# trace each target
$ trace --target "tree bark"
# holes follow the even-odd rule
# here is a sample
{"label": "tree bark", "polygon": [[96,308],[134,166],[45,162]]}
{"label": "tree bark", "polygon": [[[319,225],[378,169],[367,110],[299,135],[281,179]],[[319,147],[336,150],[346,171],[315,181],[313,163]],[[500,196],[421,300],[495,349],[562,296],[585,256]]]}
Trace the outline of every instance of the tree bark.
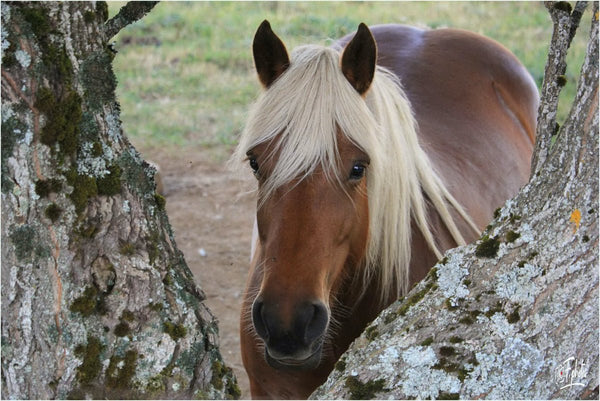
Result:
{"label": "tree bark", "polygon": [[114,92],[117,83],[111,65],[114,54],[107,42],[112,35],[106,31],[107,7],[105,2],[57,2],[1,3],[2,28],[2,247],[2,399],[103,398],[228,398],[240,396],[235,379],[219,354],[217,322],[203,303],[204,294],[196,284],[176,244],[164,208],[166,200],[155,192],[154,173],[124,136]]}
{"label": "tree bark", "polygon": [[[570,115],[551,146],[546,130],[555,125],[546,118],[557,110],[554,95],[542,97],[536,152],[544,152],[544,157],[535,157],[531,180],[516,197],[506,202],[480,240],[473,244],[451,250],[405,298],[393,304],[380,315],[340,360],[325,384],[311,396],[328,399],[343,398],[494,398],[499,399],[598,398],[599,323],[598,264],[598,2],[593,3],[591,35],[574,102]],[[544,86],[557,82],[561,73],[554,63],[556,54],[551,51]],[[550,4],[551,13],[561,13],[561,18],[553,18],[559,25],[572,20],[571,10],[567,10],[564,3]],[[566,52],[567,40],[557,48],[554,35],[551,47],[555,51]],[[566,26],[555,27],[570,34],[571,22]]]}

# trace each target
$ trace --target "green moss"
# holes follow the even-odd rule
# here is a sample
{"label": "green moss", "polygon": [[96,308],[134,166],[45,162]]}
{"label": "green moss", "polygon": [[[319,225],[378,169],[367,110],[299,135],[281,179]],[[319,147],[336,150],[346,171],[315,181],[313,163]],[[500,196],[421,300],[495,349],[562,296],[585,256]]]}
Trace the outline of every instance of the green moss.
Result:
{"label": "green moss", "polygon": [[35,242],[36,232],[32,226],[24,224],[13,229],[10,235],[10,238],[13,244],[15,250],[15,254],[18,260],[22,260],[26,259],[30,257],[34,248]]}
{"label": "green moss", "polygon": [[155,201],[159,210],[165,210],[166,202],[166,201],[165,197],[164,197],[158,193],[155,193],[154,196]]}
{"label": "green moss", "polygon": [[485,316],[489,318],[491,318],[493,315],[502,311],[502,304],[499,300],[495,305],[495,306],[491,308],[487,311],[485,312]]}
{"label": "green moss", "polygon": [[67,177],[69,184],[73,186],[73,191],[69,196],[75,207],[76,212],[79,214],[86,208],[89,198],[97,196],[98,191],[96,178],[85,175],[75,175],[73,179],[73,172],[71,175]]}
{"label": "green moss", "polygon": [[160,242],[160,237],[158,231],[152,231],[150,235],[145,237],[146,243],[146,250],[148,254],[150,264],[154,264],[156,260],[160,257],[160,250],[159,246]]}
{"label": "green moss", "polygon": [[460,337],[456,336],[452,336],[451,338],[450,336],[449,342],[454,344],[458,343],[462,343],[464,340]]}
{"label": "green moss", "polygon": [[[215,359],[212,364],[212,372],[211,383],[214,388],[218,390],[222,390],[225,389],[225,394],[227,394],[229,399],[237,399],[241,396],[241,391],[232,373],[232,369],[223,364],[221,360]],[[222,380],[227,377],[227,380]]]}
{"label": "green moss", "polygon": [[121,320],[125,321],[132,322],[135,320],[135,316],[132,312],[128,310],[124,310],[121,315]]}
{"label": "green moss", "polygon": [[90,287],[86,288],[81,296],[75,299],[69,308],[70,311],[82,314],[84,316],[89,316],[95,312],[97,304],[97,300],[98,292],[95,287]]}
{"label": "green moss", "polygon": [[589,242],[590,239],[588,235],[583,235],[582,238],[582,242],[587,243],[585,242]]}
{"label": "green moss", "polygon": [[115,100],[116,78],[112,69],[112,56],[103,50],[92,54],[82,62],[79,76],[85,91],[85,99],[90,109],[94,110],[98,110],[105,104]]}
{"label": "green moss", "polygon": [[160,312],[163,310],[163,306],[162,303],[158,302],[154,302],[156,303],[151,303],[148,305],[149,309],[156,312]]}
{"label": "green moss", "polygon": [[110,196],[117,194],[121,192],[121,178],[122,170],[116,163],[108,167],[109,172],[106,176],[97,179],[97,190],[99,195],[103,195]]}
{"label": "green moss", "polygon": [[229,399],[239,399],[241,395],[241,390],[239,386],[235,380],[228,380],[225,393],[231,398]]}
{"label": "green moss", "polygon": [[224,368],[225,370],[225,367],[223,363],[218,360],[214,360],[212,366],[212,372],[211,383],[216,389],[221,390],[223,389],[223,380],[222,380],[225,373]]}
{"label": "green moss", "polygon": [[121,322],[115,326],[114,333],[117,337],[123,337],[128,336],[131,332],[131,330],[129,326],[126,322]]}
{"label": "green moss", "polygon": [[99,157],[103,155],[103,148],[101,143],[99,142],[94,142],[92,146],[92,148],[91,155],[94,157]]}
{"label": "green moss", "polygon": [[384,319],[384,323],[387,324],[391,323],[393,321],[398,317],[398,313],[394,311],[395,312],[388,312]]}
{"label": "green moss", "polygon": [[451,298],[447,298],[445,301],[445,305],[448,310],[454,310],[458,308],[458,305],[453,305],[452,300]]}
{"label": "green moss", "polygon": [[93,336],[88,336],[87,343],[86,345],[80,345],[75,348],[75,355],[83,359],[82,364],[77,369],[77,378],[80,383],[85,384],[90,384],[93,380],[97,378],[102,369],[101,354],[104,349],[104,346],[99,339]]}
{"label": "green moss", "polygon": [[437,263],[444,265],[446,265],[447,264],[449,259],[448,258],[447,256],[446,256]]}
{"label": "green moss", "polygon": [[90,23],[94,22],[95,18],[95,13],[92,11],[88,10],[84,12],[84,20],[86,23]]}
{"label": "green moss", "polygon": [[373,399],[378,392],[384,391],[385,380],[381,379],[375,380],[370,380],[365,383],[361,381],[356,377],[352,376],[346,377],[345,384],[350,392],[350,399],[355,400],[360,400]]}
{"label": "green moss", "polygon": [[181,338],[185,337],[187,334],[187,330],[183,325],[179,324],[174,324],[168,321],[163,323],[163,331],[169,335],[174,341],[178,341]]}
{"label": "green moss", "polygon": [[137,364],[138,354],[136,350],[130,350],[126,352],[124,357],[113,355],[110,359],[109,365],[107,369],[105,382],[108,387],[120,389],[128,389],[131,385],[131,380],[135,374]]}
{"label": "green moss", "polygon": [[79,313],[86,317],[90,316],[93,314],[105,315],[108,311],[105,301],[105,294],[101,293],[93,286],[89,286],[84,291],[82,295],[74,300],[72,304],[70,305],[69,310],[74,313]]}
{"label": "green moss", "polygon": [[376,325],[375,325],[368,327],[365,331],[365,335],[367,339],[372,340],[374,340],[378,335],[379,337],[379,333]]}
{"label": "green moss", "polygon": [[103,1],[97,1],[96,4],[96,13],[100,15],[102,19],[102,23],[103,22],[107,21],[109,15],[107,2]]}
{"label": "green moss", "polygon": [[520,319],[519,311],[520,307],[520,305],[517,305],[513,311],[509,314],[506,317],[508,322],[512,324],[517,323]]}
{"label": "green moss", "polygon": [[496,218],[500,217],[501,208],[500,207],[496,209],[495,209],[493,213],[493,215],[494,219],[498,219]]}
{"label": "green moss", "polygon": [[63,210],[59,206],[54,203],[52,203],[46,208],[44,212],[45,216],[51,220],[53,222],[55,222],[60,216]]}
{"label": "green moss", "polygon": [[454,355],[456,351],[455,348],[448,346],[443,346],[439,348],[440,355],[445,356],[450,356]]}
{"label": "green moss", "polygon": [[509,243],[511,243],[517,240],[521,236],[520,233],[511,230],[506,233],[506,241]]}
{"label": "green moss", "polygon": [[433,342],[433,337],[428,337],[419,344],[422,346],[428,346],[432,344]]}
{"label": "green moss", "polygon": [[511,212],[509,216],[509,221],[512,225],[513,224],[518,221],[522,218],[522,216],[515,214],[514,214]]}
{"label": "green moss", "polygon": [[466,286],[468,286],[472,283],[471,280],[467,279],[464,279],[462,283]]}
{"label": "green moss", "polygon": [[496,237],[488,238],[490,237],[486,235],[481,238],[480,242],[477,246],[475,252],[475,256],[481,257],[492,258],[496,256],[499,248],[500,243]]}
{"label": "green moss", "polygon": [[77,233],[83,238],[89,239],[93,238],[98,231],[98,227],[97,226],[93,224],[88,224],[90,225],[83,226],[83,225],[78,229]]}
{"label": "green moss", "polygon": [[523,260],[521,261],[516,265],[520,268],[524,267],[527,262],[526,260]]}
{"label": "green moss", "polygon": [[458,393],[453,393],[443,392],[443,391],[438,393],[437,399],[442,400],[459,400],[460,398],[460,394]]}
{"label": "green moss", "polygon": [[50,39],[50,34],[55,32],[45,11],[40,7],[25,7],[20,9],[22,15],[25,21],[29,23],[31,30],[37,39],[41,52],[41,60],[44,65],[44,70],[49,81],[53,83],[64,84],[69,84],[71,81],[72,69],[72,65],[69,58],[66,53],[65,46],[57,47]]}
{"label": "green moss", "polygon": [[400,316],[404,316],[411,306],[416,304],[423,299],[426,294],[433,288],[435,283],[429,281],[424,287],[424,288],[408,297],[397,311]]}
{"label": "green moss", "polygon": [[560,10],[566,12],[570,14],[572,10],[572,7],[570,3],[566,1],[559,1],[555,3],[553,7],[558,10]]}
{"label": "green moss", "polygon": [[335,369],[336,370],[340,372],[344,372],[347,366],[345,357],[337,361],[334,367]]}
{"label": "green moss", "polygon": [[9,38],[8,40],[10,44],[9,46],[4,52],[2,59],[2,68],[5,69],[11,68],[17,64],[17,60],[15,54],[17,48],[15,44],[15,39],[10,37]]}
{"label": "green moss", "polygon": [[47,180],[40,180],[36,181],[35,186],[35,193],[41,197],[47,197],[51,193],[59,193],[62,189],[62,182],[58,179],[49,179]]}
{"label": "green moss", "polygon": [[73,156],[79,148],[79,125],[82,116],[80,96],[74,90],[65,90],[60,99],[57,99],[51,89],[43,87],[39,89],[35,104],[36,108],[46,115],[47,120],[40,134],[40,141],[53,149],[53,145],[57,143],[60,145],[61,157]]}
{"label": "green moss", "polygon": [[135,255],[135,245],[130,243],[124,243],[120,248],[120,253],[123,255],[128,256],[132,256],[134,253]]}
{"label": "green moss", "polygon": [[[212,368],[212,372],[211,383],[213,387],[219,390],[223,390],[224,389],[228,399],[237,399],[241,396],[241,391],[232,373],[232,369],[224,365],[221,361],[217,359],[213,361]],[[227,377],[227,380],[222,380]]]}
{"label": "green moss", "polygon": [[464,316],[459,319],[459,323],[469,325],[471,325],[476,321],[469,315],[465,316]]}
{"label": "green moss", "polygon": [[172,286],[173,284],[173,280],[171,276],[167,273],[163,279],[162,281],[165,286]]}
{"label": "green moss", "polygon": [[437,270],[439,270],[435,267],[432,267],[426,276],[428,280],[431,280],[436,281],[438,277],[437,274]]}
{"label": "green moss", "polygon": [[48,35],[51,31],[51,26],[48,17],[45,15],[43,10],[39,8],[34,8],[24,7],[19,9],[24,20],[30,24],[30,27],[37,39],[41,41],[46,39]]}

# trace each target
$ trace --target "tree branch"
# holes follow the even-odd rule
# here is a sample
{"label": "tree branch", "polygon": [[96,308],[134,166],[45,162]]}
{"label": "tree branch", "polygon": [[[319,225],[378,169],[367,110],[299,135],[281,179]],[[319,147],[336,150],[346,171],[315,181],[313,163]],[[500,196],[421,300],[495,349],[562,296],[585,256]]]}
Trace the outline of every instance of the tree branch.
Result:
{"label": "tree branch", "polygon": [[122,29],[126,26],[144,17],[147,13],[151,11],[158,1],[131,1],[122,7],[117,15],[105,23],[105,28],[107,42],[113,37]]}
{"label": "tree branch", "polygon": [[587,6],[587,2],[577,2],[575,9],[571,14],[572,8],[568,2],[548,2],[544,3],[550,14],[554,27],[552,38],[550,45],[541,92],[541,98],[546,100],[539,106],[536,138],[536,143],[531,166],[531,176],[539,172],[549,153],[552,136],[558,134],[558,129],[556,117],[560,92],[564,84],[566,65],[566,55],[584,10]]}

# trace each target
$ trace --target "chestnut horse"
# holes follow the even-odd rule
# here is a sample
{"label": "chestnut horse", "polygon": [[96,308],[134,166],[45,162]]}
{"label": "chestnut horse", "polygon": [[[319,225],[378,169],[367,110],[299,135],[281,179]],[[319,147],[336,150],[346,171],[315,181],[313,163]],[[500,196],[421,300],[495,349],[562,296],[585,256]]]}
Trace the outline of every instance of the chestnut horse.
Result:
{"label": "chestnut horse", "polygon": [[259,80],[266,89],[254,105],[234,157],[248,162],[258,182],[258,200],[251,266],[244,298],[241,320],[242,355],[254,398],[307,398],[327,377],[339,357],[377,314],[422,278],[447,249],[476,239],[496,209],[528,180],[539,96],[534,82],[520,62],[506,48],[482,36],[456,29],[424,30],[398,25],[368,27],[362,23],[353,37],[345,37],[331,48],[311,45],[299,47],[289,56],[284,45],[265,20],[254,37],[253,52]]}

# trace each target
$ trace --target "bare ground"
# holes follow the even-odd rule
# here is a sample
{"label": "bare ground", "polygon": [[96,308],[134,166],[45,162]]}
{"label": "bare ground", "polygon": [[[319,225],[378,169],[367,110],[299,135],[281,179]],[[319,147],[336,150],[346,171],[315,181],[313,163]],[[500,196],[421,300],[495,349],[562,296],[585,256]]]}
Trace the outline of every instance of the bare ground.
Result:
{"label": "bare ground", "polygon": [[230,153],[226,150],[220,148],[207,150],[185,150],[169,151],[153,149],[142,151],[144,157],[151,160],[160,166],[169,220],[174,232],[178,248],[184,253],[186,261],[196,280],[207,296],[206,303],[218,320],[220,335],[220,350],[227,364],[233,368],[242,392],[241,399],[250,399],[249,383],[241,361],[239,333],[239,317],[243,292],[249,263],[251,237],[255,206],[255,198],[251,192],[255,184],[250,172],[234,173],[225,165]]}

